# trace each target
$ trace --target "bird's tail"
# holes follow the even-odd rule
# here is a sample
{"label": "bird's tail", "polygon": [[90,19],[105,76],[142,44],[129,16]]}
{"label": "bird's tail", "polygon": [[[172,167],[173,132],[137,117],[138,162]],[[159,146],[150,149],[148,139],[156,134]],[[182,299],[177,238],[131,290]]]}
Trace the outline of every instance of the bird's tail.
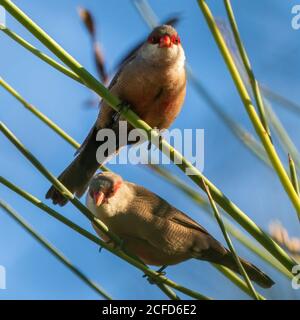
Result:
{"label": "bird's tail", "polygon": [[[58,178],[61,183],[71,192],[79,197],[83,195],[87,187],[89,182],[93,176],[100,164],[97,160],[96,155],[97,150],[103,142],[96,141],[97,130],[95,125],[90,132],[88,136],[77,153],[78,154],[69,166],[62,172]],[[53,185],[48,191],[46,195],[46,199],[52,199],[54,204],[65,205],[68,201]],[[103,157],[103,161],[105,160]]]}
{"label": "bird's tail", "polygon": [[[257,267],[249,262],[241,258],[240,259],[240,260],[242,264],[250,279],[255,282],[260,286],[264,288],[270,288],[274,283],[274,281]],[[212,262],[223,265],[224,266],[239,274],[240,274],[240,272],[236,261],[231,253],[231,252],[226,249],[226,254],[215,261],[210,261]]]}

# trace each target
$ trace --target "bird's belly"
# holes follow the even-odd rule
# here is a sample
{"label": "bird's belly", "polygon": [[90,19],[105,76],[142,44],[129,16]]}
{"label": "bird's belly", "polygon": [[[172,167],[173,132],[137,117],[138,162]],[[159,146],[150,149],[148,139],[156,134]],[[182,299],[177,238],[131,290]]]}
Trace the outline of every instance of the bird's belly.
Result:
{"label": "bird's belly", "polygon": [[138,239],[124,236],[126,237],[122,237],[125,247],[131,252],[141,259],[145,264],[158,266],[167,265],[171,265],[179,263],[190,258],[187,253],[171,252],[166,252],[155,247],[150,244],[142,239]]}
{"label": "bird's belly", "polygon": [[153,75],[148,79],[149,75],[140,76],[136,81],[130,81],[135,84],[129,85],[127,81],[128,85],[122,88],[121,100],[127,101],[132,106],[134,111],[145,121],[152,127],[155,127],[160,129],[164,129],[169,127],[179,113],[185,98],[186,86],[185,77],[179,77],[175,79],[173,76],[167,76],[165,75],[157,76],[154,81]]}
{"label": "bird's belly", "polygon": [[[110,230],[122,239],[124,247],[130,252],[135,255],[145,263],[144,264],[157,266],[178,264],[183,261],[190,259],[191,257],[186,251],[185,253],[179,252],[166,252],[158,249],[153,246],[147,242],[143,240],[132,237],[125,236],[118,232],[120,230],[117,230],[112,227]],[[100,230],[93,224],[94,229],[103,241],[107,242],[111,239]],[[112,242],[111,244],[112,248],[114,245]]]}

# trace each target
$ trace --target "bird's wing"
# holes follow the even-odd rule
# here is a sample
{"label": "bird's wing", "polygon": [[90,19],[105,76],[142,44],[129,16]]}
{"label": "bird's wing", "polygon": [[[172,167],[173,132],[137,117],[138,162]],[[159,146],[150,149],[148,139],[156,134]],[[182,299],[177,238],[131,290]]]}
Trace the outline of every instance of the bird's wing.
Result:
{"label": "bird's wing", "polygon": [[[113,126],[117,123],[112,122],[114,115],[118,112],[111,108],[103,99],[100,104],[100,109],[98,118],[96,122],[96,127],[97,129],[106,128],[112,128],[113,130]],[[108,86],[109,91],[116,95],[118,95],[118,82],[124,70],[135,58],[137,54],[137,51],[136,51],[125,61],[124,62],[111,81],[109,87]]]}
{"label": "bird's wing", "polygon": [[151,210],[151,214],[155,216],[163,218],[185,227],[196,230],[209,235],[208,231],[195,221],[191,218],[181,211],[174,207],[165,200],[160,197],[154,193],[140,186],[135,185],[131,184],[135,190],[136,196],[137,201],[135,201],[135,205],[141,206],[141,211],[144,202],[150,204]]}
{"label": "bird's wing", "polygon": [[118,70],[110,83],[109,88],[108,86],[109,91],[117,82],[119,77],[123,70],[125,66],[129,63],[136,57],[137,53],[140,48],[140,45],[139,47],[132,51],[131,53],[121,65],[119,69]]}
{"label": "bird's wing", "polygon": [[[97,130],[101,129],[98,124],[99,122],[99,118],[101,118],[112,119],[114,114],[117,112],[112,108],[106,104],[105,103],[105,108],[104,105],[105,101],[101,101],[100,104],[100,109],[98,118],[87,136],[81,145],[77,150],[75,153],[75,156],[79,154],[84,148],[90,139],[95,139],[96,134]],[[108,87],[109,90],[112,90],[115,85],[116,85],[121,74],[125,66],[129,63],[136,57],[137,51],[137,50],[123,62],[123,63],[111,81]],[[106,122],[108,121],[103,121]]]}

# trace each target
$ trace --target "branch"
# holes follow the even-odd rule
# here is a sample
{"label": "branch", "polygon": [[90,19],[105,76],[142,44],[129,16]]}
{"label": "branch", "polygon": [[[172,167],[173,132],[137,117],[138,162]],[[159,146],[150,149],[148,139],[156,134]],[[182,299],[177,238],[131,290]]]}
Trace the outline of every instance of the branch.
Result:
{"label": "branch", "polygon": [[[60,46],[45,32],[37,25],[23,12],[9,0],[0,0],[0,4],[22,24],[38,39],[63,62],[74,72],[81,78],[86,85],[100,95],[113,109],[117,111],[132,125],[136,128],[142,129],[145,136],[153,141],[159,141],[158,133],[137,116],[131,109],[125,110],[120,107],[121,101],[110,93],[106,88],[69,54]],[[292,268],[296,263],[291,257],[266,234],[243,212],[233,203],[215,186],[205,177],[188,161],[177,151],[162,139],[158,146],[172,161],[176,160],[178,166],[184,173],[188,169],[191,175],[189,177],[199,186],[203,189],[202,178],[204,180],[216,202],[238,222],[287,268],[290,273]],[[297,196],[294,204],[299,204],[300,211],[300,201]],[[292,192],[295,192],[288,177],[287,176],[288,183],[292,188]]]}
{"label": "branch", "polygon": [[298,215],[300,219],[300,199],[295,191],[291,182],[271,141],[269,136],[256,112],[255,108],[251,102],[251,99],[236,66],[228,48],[208,6],[204,0],[198,0],[199,7],[201,8],[207,23],[213,35],[221,53],[233,79],[239,94],[251,121],[257,133],[278,176]]}
{"label": "branch", "polygon": [[20,225],[44,247],[56,258],[63,264],[72,272],[85,283],[91,288],[103,297],[108,300],[112,300],[112,298],[98,285],[92,281],[86,276],[76,267],[60,252],[50,243],[46,240],[40,235],[21,217],[6,203],[0,199],[0,207]]}

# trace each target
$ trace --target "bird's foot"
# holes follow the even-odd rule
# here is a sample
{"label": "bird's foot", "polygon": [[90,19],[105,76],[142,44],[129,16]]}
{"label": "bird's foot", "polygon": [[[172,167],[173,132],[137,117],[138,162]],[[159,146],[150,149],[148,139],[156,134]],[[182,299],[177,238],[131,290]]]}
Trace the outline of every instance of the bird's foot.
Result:
{"label": "bird's foot", "polygon": [[119,121],[120,120],[120,116],[121,116],[123,112],[127,112],[130,108],[130,105],[129,104],[125,102],[121,102],[118,106],[119,110],[115,112],[113,116],[112,117],[112,122],[115,123]]}
{"label": "bird's foot", "polygon": [[155,284],[157,282],[156,279],[162,276],[165,276],[166,274],[166,272],[164,271],[167,267],[167,265],[165,265],[163,266],[156,271],[157,275],[154,277],[149,277],[149,276],[145,274],[144,273],[143,278],[145,278],[145,276],[150,284]]}
{"label": "bird's foot", "polygon": [[[124,244],[124,242],[121,238],[120,243],[117,243],[111,240],[109,240],[105,242],[107,245],[111,245],[115,250],[120,251],[118,250],[123,250]],[[99,248],[99,252],[100,254],[103,248],[103,246],[100,246]]]}

